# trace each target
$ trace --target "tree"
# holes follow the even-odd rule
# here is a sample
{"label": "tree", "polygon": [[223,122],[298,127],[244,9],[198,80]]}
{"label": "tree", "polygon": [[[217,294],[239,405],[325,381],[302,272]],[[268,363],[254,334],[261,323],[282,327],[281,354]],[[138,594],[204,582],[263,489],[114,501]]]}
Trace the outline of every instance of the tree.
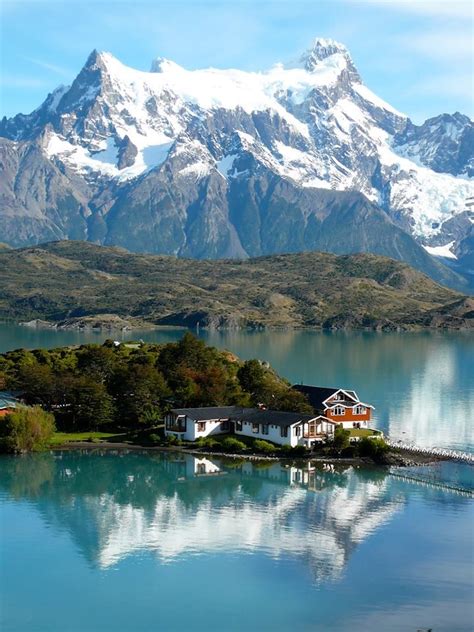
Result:
{"label": "tree", "polygon": [[48,364],[40,364],[36,361],[32,363],[26,363],[21,366],[18,377],[17,385],[24,394],[26,402],[30,404],[39,404],[50,410],[55,398],[55,380],[53,372]]}
{"label": "tree", "polygon": [[7,379],[7,375],[5,371],[0,370],[0,390],[4,390],[7,388],[7,384],[8,380]]}
{"label": "tree", "polygon": [[277,410],[305,413],[309,414],[313,413],[313,409],[309,403],[305,395],[288,387],[281,387],[276,390],[272,407]]}
{"label": "tree", "polygon": [[77,377],[70,375],[63,378],[60,385],[61,395],[61,407],[58,411],[58,415],[62,418],[63,424],[74,431],[83,430],[95,430],[113,421],[114,406],[113,401],[104,384],[91,377],[83,376]]}
{"label": "tree", "polygon": [[350,443],[349,436],[350,438],[350,431],[346,430],[340,425],[335,427],[334,437],[332,442],[332,446],[337,452],[339,456],[343,450],[349,447]]}
{"label": "tree", "polygon": [[226,403],[227,393],[227,375],[225,369],[221,366],[210,366],[207,370],[200,373],[195,377],[195,381],[198,386],[198,391],[194,405],[199,406],[214,406]]}
{"label": "tree", "polygon": [[33,407],[21,407],[6,416],[0,424],[0,451],[12,453],[20,453],[32,451],[39,451],[47,448],[55,430],[54,417],[52,414],[45,411],[38,406]]}
{"label": "tree", "polygon": [[198,339],[190,333],[188,331],[178,343],[170,343],[165,346],[159,356],[158,361],[158,365],[165,377],[172,376],[175,368],[186,367],[196,371],[203,371],[216,364],[216,360],[220,359],[217,351],[211,347],[208,347],[203,341]]}
{"label": "tree", "polygon": [[265,385],[265,371],[259,361],[255,359],[244,361],[243,366],[239,368],[237,375],[239,382],[244,390],[250,393],[259,392]]}
{"label": "tree", "polygon": [[163,400],[172,394],[162,374],[150,364],[133,364],[128,367],[123,368],[114,374],[111,386],[112,393],[116,397],[118,417],[121,423],[134,424],[156,425],[163,414]]}
{"label": "tree", "polygon": [[114,350],[107,346],[91,345],[87,345],[80,349],[77,355],[77,365],[79,370],[93,376],[102,382],[106,381],[110,376],[114,367],[115,361]]}

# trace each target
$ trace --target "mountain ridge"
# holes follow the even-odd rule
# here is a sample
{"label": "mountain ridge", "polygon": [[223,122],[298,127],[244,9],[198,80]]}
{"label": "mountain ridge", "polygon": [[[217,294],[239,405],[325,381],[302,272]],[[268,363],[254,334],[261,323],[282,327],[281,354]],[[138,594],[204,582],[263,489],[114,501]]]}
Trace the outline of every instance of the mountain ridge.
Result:
{"label": "mountain ridge", "polygon": [[[440,281],[459,288],[468,286],[444,265],[446,259],[421,256],[420,248],[447,248],[454,270],[468,275],[474,215],[465,202],[473,194],[473,122],[461,114],[441,115],[418,126],[375,95],[364,84],[345,46],[319,37],[294,65],[278,65],[262,73],[215,69],[189,71],[168,60],[154,61],[151,73],[128,68],[108,53],[93,51],[71,86],[56,89],[32,115],[18,115],[0,123],[0,148],[4,179],[0,224],[3,240],[17,247],[54,239],[83,239],[107,245],[118,243],[136,251],[197,257],[248,257],[295,250],[292,222],[304,227],[305,237],[299,240],[299,249],[351,250],[351,243],[319,220],[327,191],[337,198],[340,193],[359,191],[372,205],[372,216],[386,228],[381,241],[389,245],[389,233],[401,229],[411,240],[401,256],[388,246],[383,254],[403,258]],[[369,252],[379,235],[362,229],[359,220],[367,211],[366,201],[361,198],[350,219],[359,249]],[[286,213],[276,212],[270,200],[276,181],[280,181],[278,205],[287,207]],[[303,210],[291,204],[296,189],[307,202]],[[344,195],[334,209],[332,225],[336,226]],[[280,239],[266,238],[268,225]]]}
{"label": "mountain ridge", "polygon": [[0,317],[18,320],[40,319],[69,326],[92,324],[140,326],[144,324],[220,328],[358,328],[393,330],[425,327],[469,329],[474,327],[474,299],[440,286],[424,275],[403,263],[373,254],[337,255],[326,253],[303,253],[267,256],[254,259],[197,260],[158,255],[133,254],[122,248],[98,246],[87,242],[62,241],[16,250],[0,250],[0,265],[3,291],[0,300]]}

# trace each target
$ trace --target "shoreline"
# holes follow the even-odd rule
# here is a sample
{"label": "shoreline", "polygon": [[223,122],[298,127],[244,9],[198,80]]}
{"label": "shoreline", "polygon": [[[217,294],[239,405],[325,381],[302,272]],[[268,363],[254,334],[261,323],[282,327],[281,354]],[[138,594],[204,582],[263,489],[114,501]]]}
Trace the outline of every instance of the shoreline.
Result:
{"label": "shoreline", "polygon": [[435,463],[455,460],[448,457],[425,455],[402,449],[396,452],[388,452],[386,463],[378,463],[367,457],[353,457],[347,458],[332,456],[311,455],[285,456],[274,456],[254,454],[247,454],[215,452],[190,448],[184,448],[172,446],[145,446],[136,444],[103,442],[71,441],[63,444],[51,446],[48,451],[86,450],[91,451],[97,450],[116,451],[169,452],[220,458],[242,459],[252,461],[286,462],[303,461],[317,461],[323,463],[354,465],[374,467],[413,467],[430,465]]}
{"label": "shoreline", "polygon": [[80,318],[75,322],[70,322],[66,319],[61,321],[50,321],[38,318],[30,321],[14,320],[0,320],[3,322],[31,329],[57,331],[94,332],[98,333],[107,332],[111,333],[163,331],[197,331],[246,332],[250,333],[287,331],[304,332],[359,332],[396,333],[451,332],[465,332],[472,333],[473,327],[469,325],[462,326],[449,324],[441,327],[436,325],[422,325],[413,323],[386,325],[386,324],[370,326],[349,326],[351,325],[325,327],[321,325],[290,324],[286,325],[263,325],[253,326],[249,324],[240,326],[188,326],[180,324],[161,324],[139,319],[135,321],[126,316],[113,315],[118,321],[114,323],[106,322],[98,324],[90,322],[84,322],[87,318],[91,321],[100,320],[100,317],[91,316]]}

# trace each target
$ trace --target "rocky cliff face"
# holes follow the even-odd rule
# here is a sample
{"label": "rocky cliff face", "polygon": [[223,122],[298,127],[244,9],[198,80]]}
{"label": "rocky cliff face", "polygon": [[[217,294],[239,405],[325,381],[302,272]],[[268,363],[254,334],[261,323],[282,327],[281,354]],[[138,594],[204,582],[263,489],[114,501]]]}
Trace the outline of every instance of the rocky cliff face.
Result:
{"label": "rocky cliff face", "polygon": [[318,39],[293,67],[276,66],[263,74],[215,69],[188,71],[165,59],[155,60],[149,73],[127,68],[108,53],[93,52],[71,86],[58,88],[31,115],[20,115],[0,123],[2,184],[1,240],[17,247],[53,239],[87,239],[97,243],[121,245],[131,250],[201,258],[237,257],[315,249],[343,252],[369,251],[401,258],[446,282],[457,283],[453,275],[424,251],[423,245],[436,255],[459,257],[458,270],[473,253],[469,237],[474,218],[465,201],[473,194],[473,122],[463,115],[442,115],[417,126],[365,87],[346,48],[331,40]]}

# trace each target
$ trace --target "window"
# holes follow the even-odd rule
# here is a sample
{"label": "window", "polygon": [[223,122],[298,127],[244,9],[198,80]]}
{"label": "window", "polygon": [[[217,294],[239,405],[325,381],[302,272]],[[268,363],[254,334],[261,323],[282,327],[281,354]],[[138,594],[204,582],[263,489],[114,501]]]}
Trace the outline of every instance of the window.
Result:
{"label": "window", "polygon": [[186,432],[186,416],[175,416],[171,413],[166,416],[165,426],[167,430],[177,432]]}
{"label": "window", "polygon": [[344,416],[345,414],[345,408],[342,406],[335,406],[333,410],[333,414],[339,416]]}
{"label": "window", "polygon": [[315,421],[310,421],[305,427],[305,432],[304,436],[307,438],[316,436],[317,432],[317,422]]}
{"label": "window", "polygon": [[264,435],[268,435],[269,433],[269,428],[268,424],[262,424],[262,434]]}
{"label": "window", "polygon": [[366,407],[361,405],[357,405],[353,407],[353,410],[354,414],[359,415],[365,414],[367,411]]}
{"label": "window", "polygon": [[229,421],[227,420],[223,420],[221,423],[221,430],[224,431],[228,431],[229,429]]}
{"label": "window", "polygon": [[282,426],[281,425],[280,430],[281,437],[288,437],[288,426]]}
{"label": "window", "polygon": [[259,433],[259,424],[257,423],[252,423],[252,432],[255,433]]}
{"label": "window", "polygon": [[201,475],[206,474],[206,464],[204,463],[198,463],[197,466],[197,474]]}
{"label": "window", "polygon": [[197,425],[197,431],[200,432],[204,432],[206,428],[206,422],[198,422]]}
{"label": "window", "polygon": [[238,431],[242,431],[242,421],[236,421],[235,424],[235,430]]}
{"label": "window", "polygon": [[295,436],[298,437],[301,435],[301,428],[300,426],[296,426],[295,429]]}

